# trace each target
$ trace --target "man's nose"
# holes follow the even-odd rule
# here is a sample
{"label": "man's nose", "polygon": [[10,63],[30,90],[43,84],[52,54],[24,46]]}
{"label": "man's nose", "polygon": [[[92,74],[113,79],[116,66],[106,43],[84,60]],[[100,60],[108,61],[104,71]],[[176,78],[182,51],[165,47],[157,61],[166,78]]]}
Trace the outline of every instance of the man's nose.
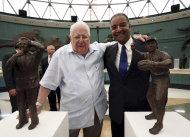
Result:
{"label": "man's nose", "polygon": [[122,30],[120,26],[117,26],[116,32],[117,31],[118,32]]}
{"label": "man's nose", "polygon": [[83,42],[84,40],[85,39],[81,36],[80,35],[79,42]]}

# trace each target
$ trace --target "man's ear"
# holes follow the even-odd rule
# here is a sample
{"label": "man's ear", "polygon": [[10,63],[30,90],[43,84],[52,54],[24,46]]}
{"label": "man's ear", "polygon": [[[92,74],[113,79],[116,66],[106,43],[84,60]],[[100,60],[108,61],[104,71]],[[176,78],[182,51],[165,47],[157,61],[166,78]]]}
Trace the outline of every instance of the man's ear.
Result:
{"label": "man's ear", "polygon": [[71,35],[68,36],[68,37],[70,40],[71,42]]}
{"label": "man's ear", "polygon": [[129,22],[129,28],[131,32],[131,24]]}
{"label": "man's ear", "polygon": [[91,40],[91,35],[89,37]]}

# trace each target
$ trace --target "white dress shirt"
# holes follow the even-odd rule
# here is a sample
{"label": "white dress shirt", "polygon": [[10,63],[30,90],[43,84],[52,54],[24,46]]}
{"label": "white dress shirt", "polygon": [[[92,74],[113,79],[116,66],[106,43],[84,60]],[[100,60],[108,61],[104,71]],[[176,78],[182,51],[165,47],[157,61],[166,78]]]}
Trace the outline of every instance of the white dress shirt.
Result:
{"label": "white dress shirt", "polygon": [[49,55],[48,56],[48,65],[50,62],[52,57]]}
{"label": "white dress shirt", "polygon": [[84,57],[73,50],[71,44],[66,45],[58,49],[53,55],[50,63],[40,83],[44,87],[49,89],[54,90],[59,86],[61,91],[60,111],[68,111],[69,117],[69,129],[77,129],[82,128],[89,127],[94,125],[94,108],[101,122],[103,118],[107,109],[107,98],[106,91],[104,87],[104,78],[103,71],[104,67],[103,56],[107,45],[108,46],[115,43],[115,42],[110,43],[102,44],[96,42],[91,44],[90,43],[88,54]]}
{"label": "white dress shirt", "polygon": [[[128,65],[127,69],[128,71],[131,63],[132,57],[131,43],[132,45],[133,41],[132,37],[131,36],[130,38],[125,44],[127,56]],[[117,51],[115,63],[116,67],[118,70],[119,71],[120,56],[121,52],[122,46],[119,42],[118,45],[118,51]]]}

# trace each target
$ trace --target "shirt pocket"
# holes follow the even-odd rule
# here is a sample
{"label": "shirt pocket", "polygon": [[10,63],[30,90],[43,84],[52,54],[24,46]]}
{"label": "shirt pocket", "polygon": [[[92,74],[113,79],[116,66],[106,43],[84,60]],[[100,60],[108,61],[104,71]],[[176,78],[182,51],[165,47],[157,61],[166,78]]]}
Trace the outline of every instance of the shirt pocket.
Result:
{"label": "shirt pocket", "polygon": [[100,78],[102,77],[103,73],[103,69],[104,67],[103,62],[100,58],[95,64],[93,68],[95,69],[93,70],[97,77]]}

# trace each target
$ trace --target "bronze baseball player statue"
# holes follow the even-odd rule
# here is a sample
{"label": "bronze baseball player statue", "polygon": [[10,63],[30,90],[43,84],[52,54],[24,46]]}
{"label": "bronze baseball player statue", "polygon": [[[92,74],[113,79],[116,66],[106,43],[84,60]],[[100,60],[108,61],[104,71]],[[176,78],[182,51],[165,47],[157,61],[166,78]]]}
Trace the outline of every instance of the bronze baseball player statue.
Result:
{"label": "bronze baseball player statue", "polygon": [[18,94],[17,95],[17,102],[19,114],[19,122],[16,126],[16,130],[22,128],[27,122],[28,124],[28,118],[26,112],[26,103],[28,106],[30,111],[31,123],[28,128],[30,130],[36,127],[36,126],[39,122],[39,119],[37,114],[36,105],[37,88],[39,84],[38,77],[38,67],[40,63],[43,54],[44,48],[44,46],[39,43],[35,41],[32,41],[25,37],[20,37],[16,43],[19,47],[21,51],[12,56],[7,62],[6,67],[10,68],[14,68],[16,72],[16,89]]}
{"label": "bronze baseball player statue", "polygon": [[157,45],[158,45],[157,40],[153,37],[150,36],[146,41],[146,48],[149,52],[141,52],[135,49],[135,45],[133,43],[131,46],[132,49],[135,54],[144,58],[144,60],[138,62],[138,67],[139,69],[144,71],[149,70],[151,74],[152,81],[150,82],[148,91],[146,96],[152,110],[152,113],[144,117],[148,120],[155,119],[158,121],[155,124],[149,131],[152,134],[158,134],[159,132],[163,127],[163,119],[165,112],[165,106],[168,90],[169,85],[170,81],[169,76],[169,70],[172,66],[172,61],[170,56],[165,52],[159,51]]}

